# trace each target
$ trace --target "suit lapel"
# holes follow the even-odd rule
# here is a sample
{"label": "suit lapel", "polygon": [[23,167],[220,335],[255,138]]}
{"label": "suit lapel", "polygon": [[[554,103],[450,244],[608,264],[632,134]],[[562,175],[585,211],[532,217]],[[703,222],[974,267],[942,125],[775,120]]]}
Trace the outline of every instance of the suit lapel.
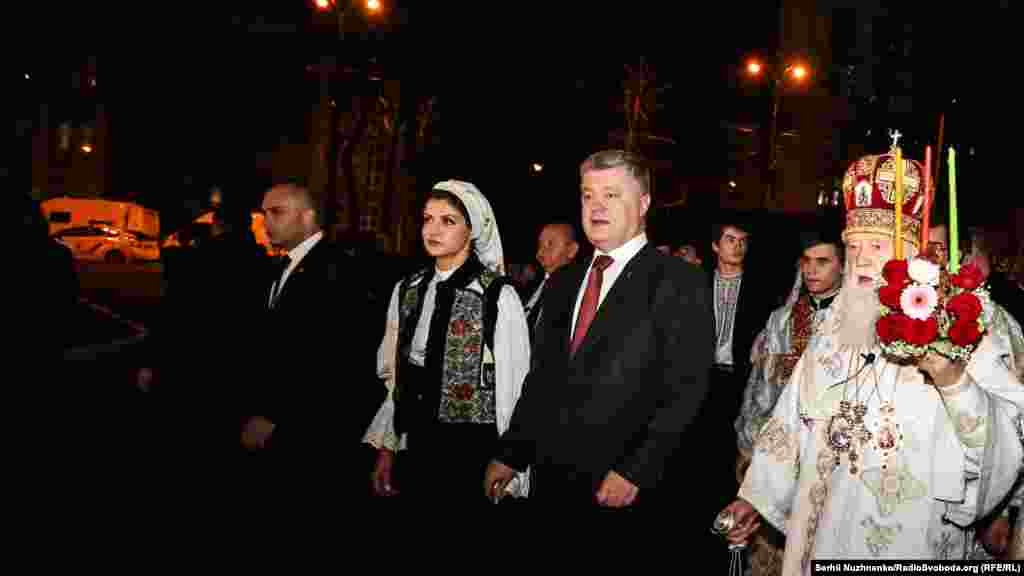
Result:
{"label": "suit lapel", "polygon": [[[565,282],[560,283],[561,287],[560,293],[548,293],[548,309],[543,312],[544,316],[551,316],[551,333],[556,339],[558,346],[557,352],[559,358],[568,358],[574,310],[577,296],[582,288],[589,265],[589,261],[585,264],[581,264],[572,269],[566,270],[567,277]],[[542,318],[540,323],[546,322]]]}
{"label": "suit lapel", "polygon": [[622,326],[627,325],[630,317],[634,316],[637,308],[645,305],[647,300],[646,295],[651,270],[655,262],[656,250],[648,243],[626,266],[615,282],[598,308],[594,319],[581,345],[572,361],[579,361],[588,351],[605,338],[620,332]]}
{"label": "suit lapel", "polygon": [[302,284],[305,280],[305,276],[307,269],[316,266],[319,258],[324,254],[323,246],[325,242],[322,238],[314,246],[302,259],[288,277],[274,305],[274,309],[280,308],[289,294],[297,290],[296,286]]}

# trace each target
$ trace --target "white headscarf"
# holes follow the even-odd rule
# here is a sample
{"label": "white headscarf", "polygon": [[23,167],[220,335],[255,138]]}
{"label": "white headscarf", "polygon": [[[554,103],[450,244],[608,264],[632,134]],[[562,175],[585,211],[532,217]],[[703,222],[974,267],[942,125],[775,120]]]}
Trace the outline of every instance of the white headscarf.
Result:
{"label": "white headscarf", "polygon": [[463,203],[469,214],[471,229],[471,237],[477,257],[483,265],[502,275],[505,274],[503,251],[496,220],[492,209],[487,199],[472,183],[455,180],[447,180],[435,184],[433,189],[443,190],[453,194]]}

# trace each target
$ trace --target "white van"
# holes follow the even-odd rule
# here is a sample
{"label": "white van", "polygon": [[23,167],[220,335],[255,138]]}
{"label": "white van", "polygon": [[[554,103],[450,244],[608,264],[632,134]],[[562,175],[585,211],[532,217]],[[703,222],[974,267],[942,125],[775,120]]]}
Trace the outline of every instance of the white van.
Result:
{"label": "white van", "polygon": [[137,234],[148,240],[157,240],[160,236],[160,221],[158,212],[135,203],[94,198],[80,198],[63,196],[46,200],[41,203],[42,210],[49,224],[49,234],[53,236],[69,228],[83,228],[93,226],[109,226]]}

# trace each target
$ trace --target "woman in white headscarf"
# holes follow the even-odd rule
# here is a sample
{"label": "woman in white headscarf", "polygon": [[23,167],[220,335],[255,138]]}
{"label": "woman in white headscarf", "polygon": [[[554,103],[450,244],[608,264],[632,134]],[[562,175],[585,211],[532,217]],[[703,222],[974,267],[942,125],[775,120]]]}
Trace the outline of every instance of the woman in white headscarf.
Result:
{"label": "woman in white headscarf", "polygon": [[[446,506],[487,504],[482,485],[486,466],[494,455],[498,438],[506,430],[530,363],[527,324],[520,299],[505,273],[501,240],[491,205],[473,184],[449,179],[434,185],[423,210],[422,239],[434,265],[406,277],[396,285],[390,303],[385,334],[378,352],[378,372],[389,392],[363,439],[379,450],[372,480],[374,492],[384,497],[400,493],[415,501],[434,501]],[[527,475],[521,477],[512,494],[525,497],[528,489]]]}

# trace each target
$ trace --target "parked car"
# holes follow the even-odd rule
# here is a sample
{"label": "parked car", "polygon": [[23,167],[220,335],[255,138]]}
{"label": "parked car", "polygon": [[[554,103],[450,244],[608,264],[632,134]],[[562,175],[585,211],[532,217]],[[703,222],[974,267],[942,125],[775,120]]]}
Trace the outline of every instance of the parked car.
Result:
{"label": "parked car", "polygon": [[70,248],[74,256],[78,260],[118,263],[150,261],[158,261],[160,257],[160,247],[157,239],[139,232],[130,232],[106,225],[92,225],[64,229],[53,236],[56,241]]}

